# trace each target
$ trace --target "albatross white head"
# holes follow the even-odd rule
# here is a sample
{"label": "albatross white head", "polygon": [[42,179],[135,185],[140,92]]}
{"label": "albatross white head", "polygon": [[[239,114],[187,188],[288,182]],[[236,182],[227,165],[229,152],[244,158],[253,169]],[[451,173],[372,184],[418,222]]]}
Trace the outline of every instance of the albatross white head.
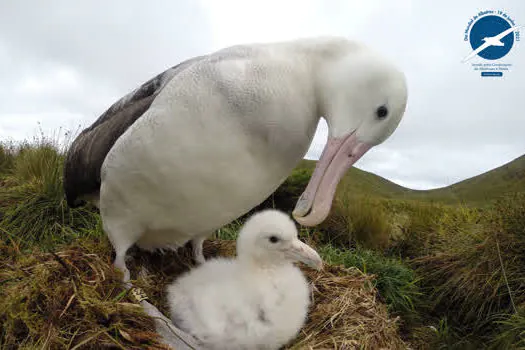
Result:
{"label": "albatross white head", "polygon": [[318,270],[322,269],[323,261],[316,251],[309,246],[298,239],[298,233],[294,222],[289,216],[282,212],[277,210],[269,209],[257,213],[253,215],[246,221],[239,234],[237,241],[237,254],[239,259],[248,262],[254,262],[257,266],[266,267],[277,266],[293,262],[301,262],[313,268]]}
{"label": "albatross white head", "polygon": [[293,215],[297,222],[306,226],[314,226],[320,223],[328,216],[338,183],[348,169],[373,147],[385,141],[397,128],[404,114],[407,102],[407,89],[405,75],[383,58],[363,46],[359,45],[351,49],[346,53],[322,65],[317,78],[317,92],[320,99],[320,114],[326,119],[329,130],[327,143],[305,190],[297,202]]}

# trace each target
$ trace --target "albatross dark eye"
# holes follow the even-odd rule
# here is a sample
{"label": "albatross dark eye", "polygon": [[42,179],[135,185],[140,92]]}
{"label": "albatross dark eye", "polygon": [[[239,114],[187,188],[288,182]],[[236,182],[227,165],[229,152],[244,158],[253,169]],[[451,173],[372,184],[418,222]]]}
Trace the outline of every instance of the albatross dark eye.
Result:
{"label": "albatross dark eye", "polygon": [[270,242],[273,243],[277,243],[279,240],[280,239],[276,236],[270,236],[269,239]]}
{"label": "albatross dark eye", "polygon": [[376,110],[376,114],[379,119],[385,119],[388,114],[388,110],[386,106],[381,106]]}

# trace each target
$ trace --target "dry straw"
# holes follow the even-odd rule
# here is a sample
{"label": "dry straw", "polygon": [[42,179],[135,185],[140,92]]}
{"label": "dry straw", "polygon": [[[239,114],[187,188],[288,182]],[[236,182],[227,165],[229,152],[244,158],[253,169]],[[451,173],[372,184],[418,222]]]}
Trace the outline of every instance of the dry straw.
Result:
{"label": "dry straw", "polygon": [[[111,267],[111,249],[107,240],[78,242],[55,253],[34,252],[30,253],[20,251],[13,243],[0,243],[0,321],[3,325],[0,348],[5,349],[26,348],[71,349],[110,348],[133,349],[163,349],[168,348],[158,342],[153,323],[133,301],[119,285],[120,275]],[[403,349],[407,347],[400,338],[396,320],[388,317],[386,307],[376,299],[377,291],[371,287],[371,276],[354,269],[326,266],[324,271],[318,272],[305,268],[304,272],[313,283],[312,294],[314,302],[310,310],[307,323],[298,336],[287,348],[292,349]],[[151,254],[134,251],[130,263],[137,285],[146,291],[152,303],[165,313],[164,294],[165,285],[190,266],[189,249],[183,249],[179,253]],[[231,241],[210,241],[205,244],[205,256],[231,256],[235,254],[235,243]]]}

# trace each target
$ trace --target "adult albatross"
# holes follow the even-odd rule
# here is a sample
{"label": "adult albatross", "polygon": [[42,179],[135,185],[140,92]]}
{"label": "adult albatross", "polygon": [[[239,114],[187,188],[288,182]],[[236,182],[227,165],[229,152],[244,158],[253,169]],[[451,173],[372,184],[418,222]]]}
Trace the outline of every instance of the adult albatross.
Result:
{"label": "adult albatross", "polygon": [[104,229],[116,251],[115,266],[123,270],[125,282],[130,276],[125,264],[126,251],[134,244],[145,249],[176,247],[192,241],[196,261],[203,262],[202,243],[212,232],[242,215],[266,199],[287,177],[307,152],[320,118],[324,116],[329,128],[327,143],[313,174],[293,213],[295,220],[305,226],[318,225],[328,215],[338,182],[347,170],[371,148],[387,139],[400,124],[407,102],[407,89],[404,75],[387,60],[361,43],[337,37],[320,37],[281,42],[234,46],[188,60],[161,73],[115,103],[76,138],[69,150],[65,164],[64,185],[68,204],[74,208],[84,199],[91,200],[99,207]]}

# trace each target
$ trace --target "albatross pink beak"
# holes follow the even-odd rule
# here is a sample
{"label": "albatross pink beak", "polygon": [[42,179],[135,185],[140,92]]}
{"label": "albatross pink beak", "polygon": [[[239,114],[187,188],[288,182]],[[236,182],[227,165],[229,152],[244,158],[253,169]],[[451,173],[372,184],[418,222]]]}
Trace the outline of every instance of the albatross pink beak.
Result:
{"label": "albatross pink beak", "polygon": [[304,226],[314,226],[324,221],[329,214],[338,183],[349,168],[363,156],[372,146],[358,140],[355,133],[352,133],[347,136],[339,138],[335,138],[329,137],[326,145],[309,182],[305,190],[300,197],[292,214],[298,223]]}

